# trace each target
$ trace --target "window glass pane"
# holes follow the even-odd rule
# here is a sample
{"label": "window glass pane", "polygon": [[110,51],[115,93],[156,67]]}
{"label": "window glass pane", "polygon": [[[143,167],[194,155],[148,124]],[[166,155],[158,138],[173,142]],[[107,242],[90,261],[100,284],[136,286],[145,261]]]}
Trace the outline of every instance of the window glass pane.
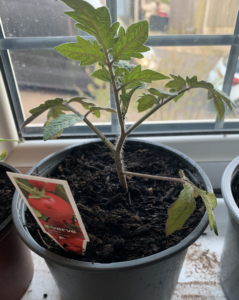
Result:
{"label": "window glass pane", "polygon": [[[151,48],[151,51],[144,53],[144,57],[141,61],[142,67],[152,69],[166,75],[172,74],[175,75],[181,75],[184,79],[187,76],[192,77],[197,74],[198,80],[213,81],[214,83],[214,76],[212,75],[215,65],[229,53],[230,47],[224,46],[212,46],[208,47],[155,47]],[[147,121],[175,121],[180,120],[182,121],[193,120],[197,121],[202,120],[208,120],[215,121],[216,115],[212,101],[207,100],[207,90],[203,89],[193,89],[189,92],[186,92],[183,97],[179,99],[177,103],[172,101],[164,106],[148,119]],[[148,94],[148,90],[138,90],[133,96],[127,119],[128,122],[136,121],[143,113],[137,114],[137,102],[138,96],[144,92]],[[164,87],[168,80],[163,80],[148,84],[147,88],[153,87],[168,90]],[[220,79],[223,83],[225,73],[220,75]],[[134,60],[135,64],[140,63],[140,60]]]}
{"label": "window glass pane", "polygon": [[[91,98],[92,102],[104,107],[110,107],[109,92],[109,84],[94,78],[90,77],[90,75],[98,66],[79,67],[79,63],[75,61],[65,58],[54,50],[36,49],[38,50],[24,50],[10,51],[10,53],[18,87],[22,106],[25,117],[26,118],[30,116],[29,111],[30,109],[39,105],[45,101],[50,99],[54,99],[57,97],[67,100],[78,96]],[[110,114],[102,111],[100,120],[93,116],[89,116],[89,119],[94,122],[110,122]],[[46,115],[42,114],[30,124],[37,124],[45,122]],[[83,115],[87,111],[79,104],[73,104]]]}
{"label": "window glass pane", "polygon": [[[54,36],[73,36],[81,34],[74,26],[76,22],[64,15],[64,12],[70,10],[62,1],[52,0],[0,0],[0,14],[6,37],[21,37]],[[97,8],[105,4],[105,0],[88,0],[88,2]]]}
{"label": "window glass pane", "polygon": [[159,1],[147,0],[136,0],[130,1],[124,0],[120,0],[119,19],[123,21],[126,26],[143,19],[148,20],[150,25],[150,35],[175,34],[231,34],[233,33],[239,6],[239,0],[177,0],[163,0]]}

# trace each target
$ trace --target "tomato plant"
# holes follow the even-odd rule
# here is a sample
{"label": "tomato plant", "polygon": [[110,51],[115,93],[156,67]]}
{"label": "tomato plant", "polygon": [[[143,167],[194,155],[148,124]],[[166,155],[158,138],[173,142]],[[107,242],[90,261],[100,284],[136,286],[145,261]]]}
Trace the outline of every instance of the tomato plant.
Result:
{"label": "tomato plant", "polygon": [[35,187],[39,190],[43,190],[44,187],[45,189],[45,191],[50,192],[50,191],[54,191],[56,189],[57,185],[54,183],[39,181],[35,180],[31,180],[29,179],[28,181],[31,185]]}

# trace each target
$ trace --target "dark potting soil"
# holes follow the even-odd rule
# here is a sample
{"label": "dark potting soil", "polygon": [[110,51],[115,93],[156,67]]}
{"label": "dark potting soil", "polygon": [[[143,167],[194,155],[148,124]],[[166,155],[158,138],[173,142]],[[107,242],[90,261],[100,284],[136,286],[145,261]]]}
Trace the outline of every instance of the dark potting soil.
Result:
{"label": "dark potting soil", "polygon": [[[66,252],[44,233],[38,234],[39,227],[29,211],[26,214],[26,224],[32,236],[42,247],[47,248],[46,243],[49,247],[48,250],[65,257],[83,261],[105,263],[127,261],[145,257],[160,252],[177,244],[190,234],[199,223],[205,213],[205,208],[200,197],[196,199],[196,210],[180,230],[167,237],[165,233],[165,224],[167,217],[167,210],[170,205],[175,202],[182,189],[182,185],[178,183],[154,180],[136,177],[128,177],[129,194],[125,194],[120,187],[114,164],[113,156],[106,146],[97,144],[91,144],[90,148],[80,147],[72,155],[68,155],[59,165],[57,171],[51,177],[68,181],[79,211],[90,239],[84,256],[78,256],[73,253]],[[205,189],[199,182],[195,173],[176,157],[160,149],[150,149],[140,142],[133,146],[126,144],[124,148],[124,159],[126,171],[172,177],[179,177],[178,173],[180,169],[184,170],[186,175],[199,187]]]}
{"label": "dark potting soil", "polygon": [[6,173],[6,171],[8,171],[10,170],[4,167],[5,166],[0,165],[0,225],[6,220],[11,213],[11,208],[13,195],[15,191],[15,187],[14,187]]}

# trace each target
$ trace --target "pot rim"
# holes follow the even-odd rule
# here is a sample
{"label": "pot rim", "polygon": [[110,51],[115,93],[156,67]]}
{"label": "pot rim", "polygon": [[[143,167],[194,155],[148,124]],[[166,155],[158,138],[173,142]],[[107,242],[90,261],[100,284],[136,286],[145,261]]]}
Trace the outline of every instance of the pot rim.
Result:
{"label": "pot rim", "polygon": [[[11,224],[13,220],[12,218],[12,214],[10,214],[0,225],[0,233],[1,233]],[[0,162],[0,165],[4,167],[10,169],[8,170],[15,173],[19,173],[21,172],[14,167],[6,163],[2,162]],[[14,196],[16,192],[15,190],[14,194]]]}
{"label": "pot rim", "polygon": [[[13,198],[12,209],[13,221],[20,236],[29,248],[49,262],[53,262],[68,268],[76,269],[80,269],[84,271],[115,271],[123,271],[127,269],[132,269],[148,266],[165,260],[188,248],[203,232],[206,228],[208,224],[208,216],[206,210],[203,217],[197,227],[184,239],[177,245],[158,253],[146,257],[124,262],[119,262],[104,264],[78,261],[60,256],[40,246],[33,238],[24,226],[24,221],[23,217],[26,206],[24,202],[17,191],[16,191]],[[179,151],[167,146],[158,143],[148,142],[138,139],[129,138],[125,142],[139,142],[152,145],[163,148],[165,150],[171,152],[189,164],[196,169],[206,185],[207,191],[212,191],[212,186],[206,174],[194,161],[184,154]],[[38,167],[49,159],[66,151],[86,144],[98,142],[103,142],[99,139],[95,139],[90,142],[86,142],[67,147],[56,152],[48,156],[35,165],[27,174],[29,175],[34,171],[36,171]]]}
{"label": "pot rim", "polygon": [[233,217],[239,225],[239,209],[236,203],[232,194],[231,188],[231,184],[234,177],[239,170],[237,167],[239,167],[239,156],[238,156],[229,163],[223,174],[221,181],[221,189],[224,200],[228,210]]}

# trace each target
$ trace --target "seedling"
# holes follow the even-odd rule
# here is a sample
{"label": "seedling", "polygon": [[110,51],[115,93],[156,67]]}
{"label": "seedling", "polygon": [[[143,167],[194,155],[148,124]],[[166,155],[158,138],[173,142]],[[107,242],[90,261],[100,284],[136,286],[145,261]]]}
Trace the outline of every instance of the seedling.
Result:
{"label": "seedling", "polygon": [[[210,227],[217,235],[217,227],[213,211],[217,203],[215,195],[199,189],[187,178],[182,170],[179,171],[180,178],[172,178],[127,172],[124,169],[122,153],[125,140],[138,126],[155,112],[171,101],[177,102],[186,92],[196,88],[208,89],[208,100],[212,100],[220,122],[225,114],[225,104],[232,111],[232,103],[226,94],[214,88],[212,84],[205,81],[198,81],[197,76],[183,78],[179,75],[170,75],[170,77],[149,69],[142,69],[141,65],[136,66],[128,63],[133,58],[144,58],[143,53],[151,49],[144,45],[148,38],[148,21],[143,21],[130,25],[127,30],[120,26],[119,22],[111,23],[111,18],[108,9],[104,6],[96,9],[87,2],[80,0],[61,0],[73,10],[64,13],[76,21],[76,27],[94,37],[93,41],[77,36],[77,42],[64,44],[56,47],[55,50],[70,59],[80,62],[80,66],[86,66],[98,63],[100,68],[93,72],[91,76],[111,84],[113,90],[116,110],[109,107],[100,107],[83,97],[78,97],[68,100],[57,98],[53,100],[49,100],[29,112],[33,115],[23,123],[21,130],[34,119],[47,110],[47,120],[43,128],[44,141],[61,136],[64,129],[79,122],[85,122],[97,135],[113,153],[117,172],[120,184],[124,192],[128,191],[126,176],[138,176],[183,183],[183,188],[178,199],[168,208],[168,218],[166,224],[166,235],[170,235],[176,230],[182,227],[185,222],[193,212],[196,206],[195,198],[200,195],[208,212]],[[101,110],[117,114],[120,128],[119,136],[115,145],[110,142],[105,135],[96,128],[88,119],[89,114],[93,114],[96,118],[100,118]],[[147,94],[142,94],[137,101],[138,112],[148,111],[126,131],[125,121],[132,96],[136,90],[146,88],[148,82],[170,79],[165,86],[168,90],[149,88]],[[82,110],[77,111],[70,104],[74,102],[81,104],[83,109],[88,111],[84,114]],[[74,114],[65,114],[65,111],[70,111]]]}

